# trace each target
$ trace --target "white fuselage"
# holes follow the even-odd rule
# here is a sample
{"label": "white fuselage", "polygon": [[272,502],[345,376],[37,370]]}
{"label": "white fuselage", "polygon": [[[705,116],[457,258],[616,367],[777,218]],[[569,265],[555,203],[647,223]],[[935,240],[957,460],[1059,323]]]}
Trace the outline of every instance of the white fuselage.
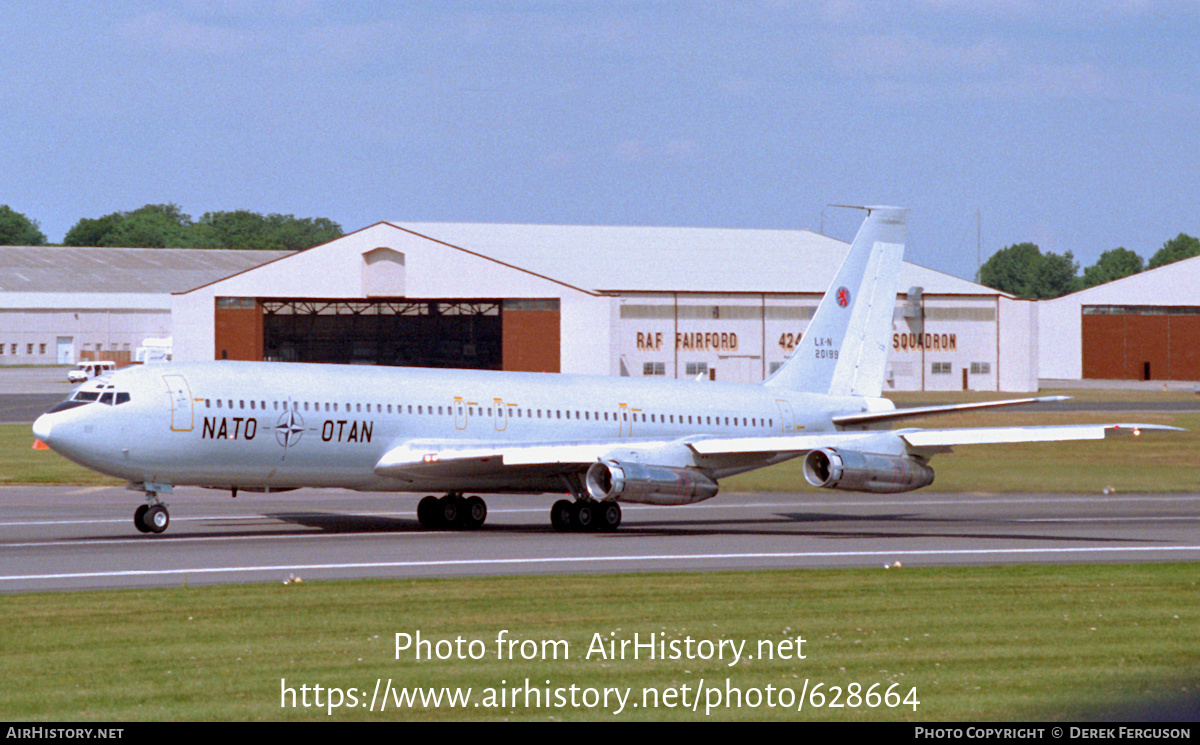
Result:
{"label": "white fuselage", "polygon": [[831,430],[830,415],[874,408],[879,400],[800,393],[762,385],[507,372],[243,362],[203,362],[144,366],[120,370],[103,380],[114,403],[93,402],[42,415],[34,432],[61,454],[92,469],[134,482],[250,489],[333,487],[383,491],[470,490],[501,492],[563,491],[561,477],[546,468],[479,468],[477,473],[405,478],[377,475],[375,467],[385,453],[401,444],[437,443],[439,447],[523,443],[562,446],[599,442],[633,446],[629,453],[653,453],[656,464],[707,468],[715,478],[767,465],[785,459],[764,454],[708,462],[680,443],[706,437],[750,437]]}

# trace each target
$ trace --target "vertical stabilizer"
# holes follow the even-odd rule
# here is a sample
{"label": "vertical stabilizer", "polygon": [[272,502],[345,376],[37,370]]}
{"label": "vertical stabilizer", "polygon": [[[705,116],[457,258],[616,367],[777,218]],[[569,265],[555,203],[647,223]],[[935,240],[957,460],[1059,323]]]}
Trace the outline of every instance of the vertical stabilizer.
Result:
{"label": "vertical stabilizer", "polygon": [[792,355],[764,384],[799,391],[837,395],[879,396],[882,390],[887,353],[907,229],[907,209],[871,206],[849,252]]}

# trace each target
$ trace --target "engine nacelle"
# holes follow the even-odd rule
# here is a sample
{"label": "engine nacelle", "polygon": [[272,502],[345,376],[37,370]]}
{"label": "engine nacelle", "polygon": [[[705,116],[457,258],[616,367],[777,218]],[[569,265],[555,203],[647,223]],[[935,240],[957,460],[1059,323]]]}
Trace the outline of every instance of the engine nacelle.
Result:
{"label": "engine nacelle", "polygon": [[595,500],[615,499],[625,502],[664,505],[682,505],[706,500],[716,495],[719,487],[716,481],[696,469],[649,465],[611,461],[602,461],[590,466],[585,477],[585,485],[588,493]]}
{"label": "engine nacelle", "polygon": [[930,467],[912,457],[882,454],[864,453],[833,448],[820,448],[809,452],[803,461],[803,470],[806,480],[813,486],[846,490],[885,493],[895,493],[915,490],[931,484],[934,479],[934,472]]}

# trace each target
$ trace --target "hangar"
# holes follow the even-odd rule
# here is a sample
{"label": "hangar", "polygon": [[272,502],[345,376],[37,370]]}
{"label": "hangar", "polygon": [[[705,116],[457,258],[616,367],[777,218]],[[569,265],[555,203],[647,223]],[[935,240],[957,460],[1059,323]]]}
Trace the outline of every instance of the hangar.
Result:
{"label": "hangar", "polygon": [[1039,361],[1040,377],[1057,379],[1200,380],[1200,310],[1195,291],[1200,285],[1200,257],[1180,261],[1051,300],[1039,303],[1039,333],[1042,339],[1051,341],[1042,350]]}
{"label": "hangar", "polygon": [[[176,360],[239,359],[431,366],[637,376],[693,377],[748,382],[763,380],[788,357],[849,248],[846,243],[807,231],[382,222],[329,242],[172,296]],[[983,286],[905,262],[894,316],[887,386],[895,390],[1037,390],[1037,306]]]}
{"label": "hangar", "polygon": [[171,336],[171,294],[256,266],[291,252],[245,250],[109,248],[90,247],[0,246],[0,365],[70,365],[88,359],[111,359],[119,363],[127,362],[144,338]]}

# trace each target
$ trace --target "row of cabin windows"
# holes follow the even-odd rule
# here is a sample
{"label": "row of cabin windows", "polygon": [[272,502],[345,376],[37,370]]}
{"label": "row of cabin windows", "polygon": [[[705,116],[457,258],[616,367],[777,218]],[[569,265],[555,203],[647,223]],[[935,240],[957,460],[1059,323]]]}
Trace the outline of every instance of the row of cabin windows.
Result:
{"label": "row of cabin windows", "polygon": [[[524,410],[524,418],[572,419],[572,410],[553,410],[486,407],[486,416],[514,417],[521,418]],[[686,424],[721,425],[723,418],[725,426],[773,426],[773,419],[760,419],[756,417],[739,417],[722,417],[686,415]],[[404,414],[404,405],[395,405],[395,413],[392,404],[356,404],[346,403],[343,410],[348,413]],[[675,424],[685,424],[685,415],[662,415],[633,412],[633,421],[654,423]],[[295,411],[340,413],[340,403],[302,402],[290,402]],[[574,410],[574,418],[592,421],[618,421],[618,413]],[[267,401],[236,400],[236,408],[243,409],[268,411]],[[205,408],[235,409],[235,401],[230,399],[205,399]],[[484,416],[485,407],[467,406],[464,412],[469,416]],[[434,415],[434,406],[415,405],[416,415]],[[437,406],[437,415],[454,415],[454,406]],[[288,402],[273,401],[272,411],[288,410]],[[630,421],[630,412],[621,412],[621,421]],[[407,406],[407,414],[414,414],[414,404]],[[459,416],[463,415],[464,407],[457,406]]]}

